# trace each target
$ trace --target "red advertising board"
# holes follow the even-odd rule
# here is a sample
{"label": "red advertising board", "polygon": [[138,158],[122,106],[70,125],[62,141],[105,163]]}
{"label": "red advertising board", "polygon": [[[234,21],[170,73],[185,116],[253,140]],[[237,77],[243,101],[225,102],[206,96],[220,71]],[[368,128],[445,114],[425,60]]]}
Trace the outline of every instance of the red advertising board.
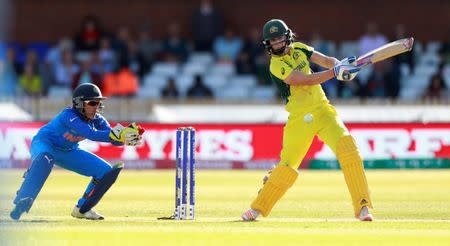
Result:
{"label": "red advertising board", "polygon": [[[272,165],[277,162],[282,145],[283,124],[196,124],[192,126],[196,129],[196,159],[200,165],[212,166],[216,165],[223,168],[248,168]],[[355,137],[361,152],[366,160],[405,159],[433,159],[437,158],[450,159],[450,123],[444,123],[422,124],[418,123],[400,124],[382,124],[347,124],[351,134]],[[90,151],[106,159],[121,159],[129,161],[137,166],[141,165],[149,167],[171,167],[174,157],[174,147],[175,129],[181,125],[149,124],[142,124],[146,131],[143,137],[143,145],[135,147],[116,147],[109,144],[87,141],[80,142],[80,147]],[[29,147],[31,139],[43,123],[0,123],[0,160],[7,161],[29,161]],[[309,160],[335,160],[334,153],[319,140],[315,138],[302,166],[307,168]]]}

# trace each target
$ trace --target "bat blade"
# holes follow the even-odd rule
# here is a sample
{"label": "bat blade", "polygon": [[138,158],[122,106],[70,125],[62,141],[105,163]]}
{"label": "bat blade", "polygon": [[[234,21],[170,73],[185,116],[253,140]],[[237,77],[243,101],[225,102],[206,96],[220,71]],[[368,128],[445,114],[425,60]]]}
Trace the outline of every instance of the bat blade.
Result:
{"label": "bat blade", "polygon": [[370,64],[372,64],[386,59],[403,53],[411,51],[414,43],[414,37],[409,38],[401,39],[387,44],[380,47],[365,54],[361,56],[357,59],[357,66],[364,67]]}

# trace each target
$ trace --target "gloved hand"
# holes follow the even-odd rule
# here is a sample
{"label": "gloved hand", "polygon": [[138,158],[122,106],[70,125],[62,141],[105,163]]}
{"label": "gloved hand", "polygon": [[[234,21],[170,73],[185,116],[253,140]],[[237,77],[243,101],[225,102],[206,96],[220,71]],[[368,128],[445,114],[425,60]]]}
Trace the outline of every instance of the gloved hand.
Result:
{"label": "gloved hand", "polygon": [[126,135],[125,139],[125,145],[132,146],[136,146],[141,144],[142,142],[142,136],[145,131],[145,129],[133,122],[126,128],[130,128],[136,130],[137,130],[138,135],[131,134],[127,137]]}
{"label": "gloved hand", "polygon": [[356,74],[357,75],[361,68],[357,67],[356,64],[356,58],[355,56],[352,56],[345,58],[337,63],[334,68],[334,74],[337,79],[341,81],[349,81],[355,78]]}
{"label": "gloved hand", "polygon": [[143,134],[145,130],[144,129],[133,122],[133,123],[126,127],[122,126],[123,125],[118,124],[113,128],[112,128],[110,133],[109,136],[113,141],[118,142],[124,143],[126,145],[131,146],[135,146],[140,144],[142,139],[142,134]]}

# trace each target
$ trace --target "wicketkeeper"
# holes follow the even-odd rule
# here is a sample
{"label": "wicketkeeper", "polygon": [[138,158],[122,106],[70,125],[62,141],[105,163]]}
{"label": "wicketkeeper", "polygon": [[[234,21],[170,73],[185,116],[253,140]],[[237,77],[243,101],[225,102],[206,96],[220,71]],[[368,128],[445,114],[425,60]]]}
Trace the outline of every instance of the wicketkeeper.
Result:
{"label": "wicketkeeper", "polygon": [[[362,221],[371,221],[373,218],[369,211],[372,206],[367,181],[365,175],[362,158],[353,138],[339,117],[333,106],[329,102],[320,84],[334,77],[342,81],[352,80],[360,70],[356,65],[356,58],[352,56],[340,61],[335,58],[324,55],[316,51],[311,47],[299,42],[294,42],[295,35],[282,20],[272,19],[263,26],[263,44],[271,56],[270,65],[271,80],[278,86],[282,96],[286,101],[285,109],[289,112],[289,118],[284,128],[283,143],[279,164],[272,170],[270,176],[264,180],[264,185],[251,205],[249,210],[242,215],[242,219],[246,221],[255,220],[259,215],[268,216],[275,204],[296,181],[298,174],[297,170],[309,148],[315,135],[319,136],[333,151],[336,155],[342,170],[353,201],[354,215]],[[311,61],[329,70],[313,73],[310,68]]]}
{"label": "wicketkeeper", "polygon": [[10,214],[12,219],[19,220],[22,214],[29,211],[55,164],[61,167],[75,172],[82,175],[92,177],[92,181],[88,185],[86,190],[73,209],[71,215],[76,218],[82,218],[101,221],[104,217],[92,209],[101,199],[116,180],[123,167],[123,161],[112,166],[107,162],[94,154],[79,148],[78,142],[87,139],[94,141],[111,143],[118,146],[126,145],[133,146],[140,144],[144,130],[134,123],[126,127],[117,124],[113,129],[101,114],[103,108],[102,101],[106,99],[102,94],[99,88],[93,84],[88,83],[79,85],[74,91],[72,101],[74,106],[66,108],[47,124],[41,128],[37,134],[33,137],[30,150],[32,163],[24,175],[24,180],[14,200],[15,207]]}

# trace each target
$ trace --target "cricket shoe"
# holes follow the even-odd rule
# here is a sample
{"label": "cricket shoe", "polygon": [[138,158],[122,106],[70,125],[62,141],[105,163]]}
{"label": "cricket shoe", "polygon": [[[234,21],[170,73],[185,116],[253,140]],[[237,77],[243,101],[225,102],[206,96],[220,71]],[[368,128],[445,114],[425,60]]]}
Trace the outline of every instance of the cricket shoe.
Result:
{"label": "cricket shoe", "polygon": [[15,208],[11,211],[10,216],[11,218],[15,220],[19,220],[21,216],[24,212],[26,212],[28,213],[33,203],[33,199],[29,197],[25,197],[25,198],[20,199],[16,204]]}
{"label": "cricket shoe", "polygon": [[359,219],[361,221],[373,221],[373,216],[369,211],[367,206],[363,206],[365,207],[362,207],[360,212]]}
{"label": "cricket shoe", "polygon": [[96,220],[104,220],[104,217],[100,214],[93,210],[92,209],[84,213],[80,213],[80,208],[76,206],[75,206],[72,211],[71,216],[77,218],[81,219]]}
{"label": "cricket shoe", "polygon": [[257,217],[258,217],[260,213],[256,210],[250,209],[246,211],[241,217],[243,221],[255,221]]}

